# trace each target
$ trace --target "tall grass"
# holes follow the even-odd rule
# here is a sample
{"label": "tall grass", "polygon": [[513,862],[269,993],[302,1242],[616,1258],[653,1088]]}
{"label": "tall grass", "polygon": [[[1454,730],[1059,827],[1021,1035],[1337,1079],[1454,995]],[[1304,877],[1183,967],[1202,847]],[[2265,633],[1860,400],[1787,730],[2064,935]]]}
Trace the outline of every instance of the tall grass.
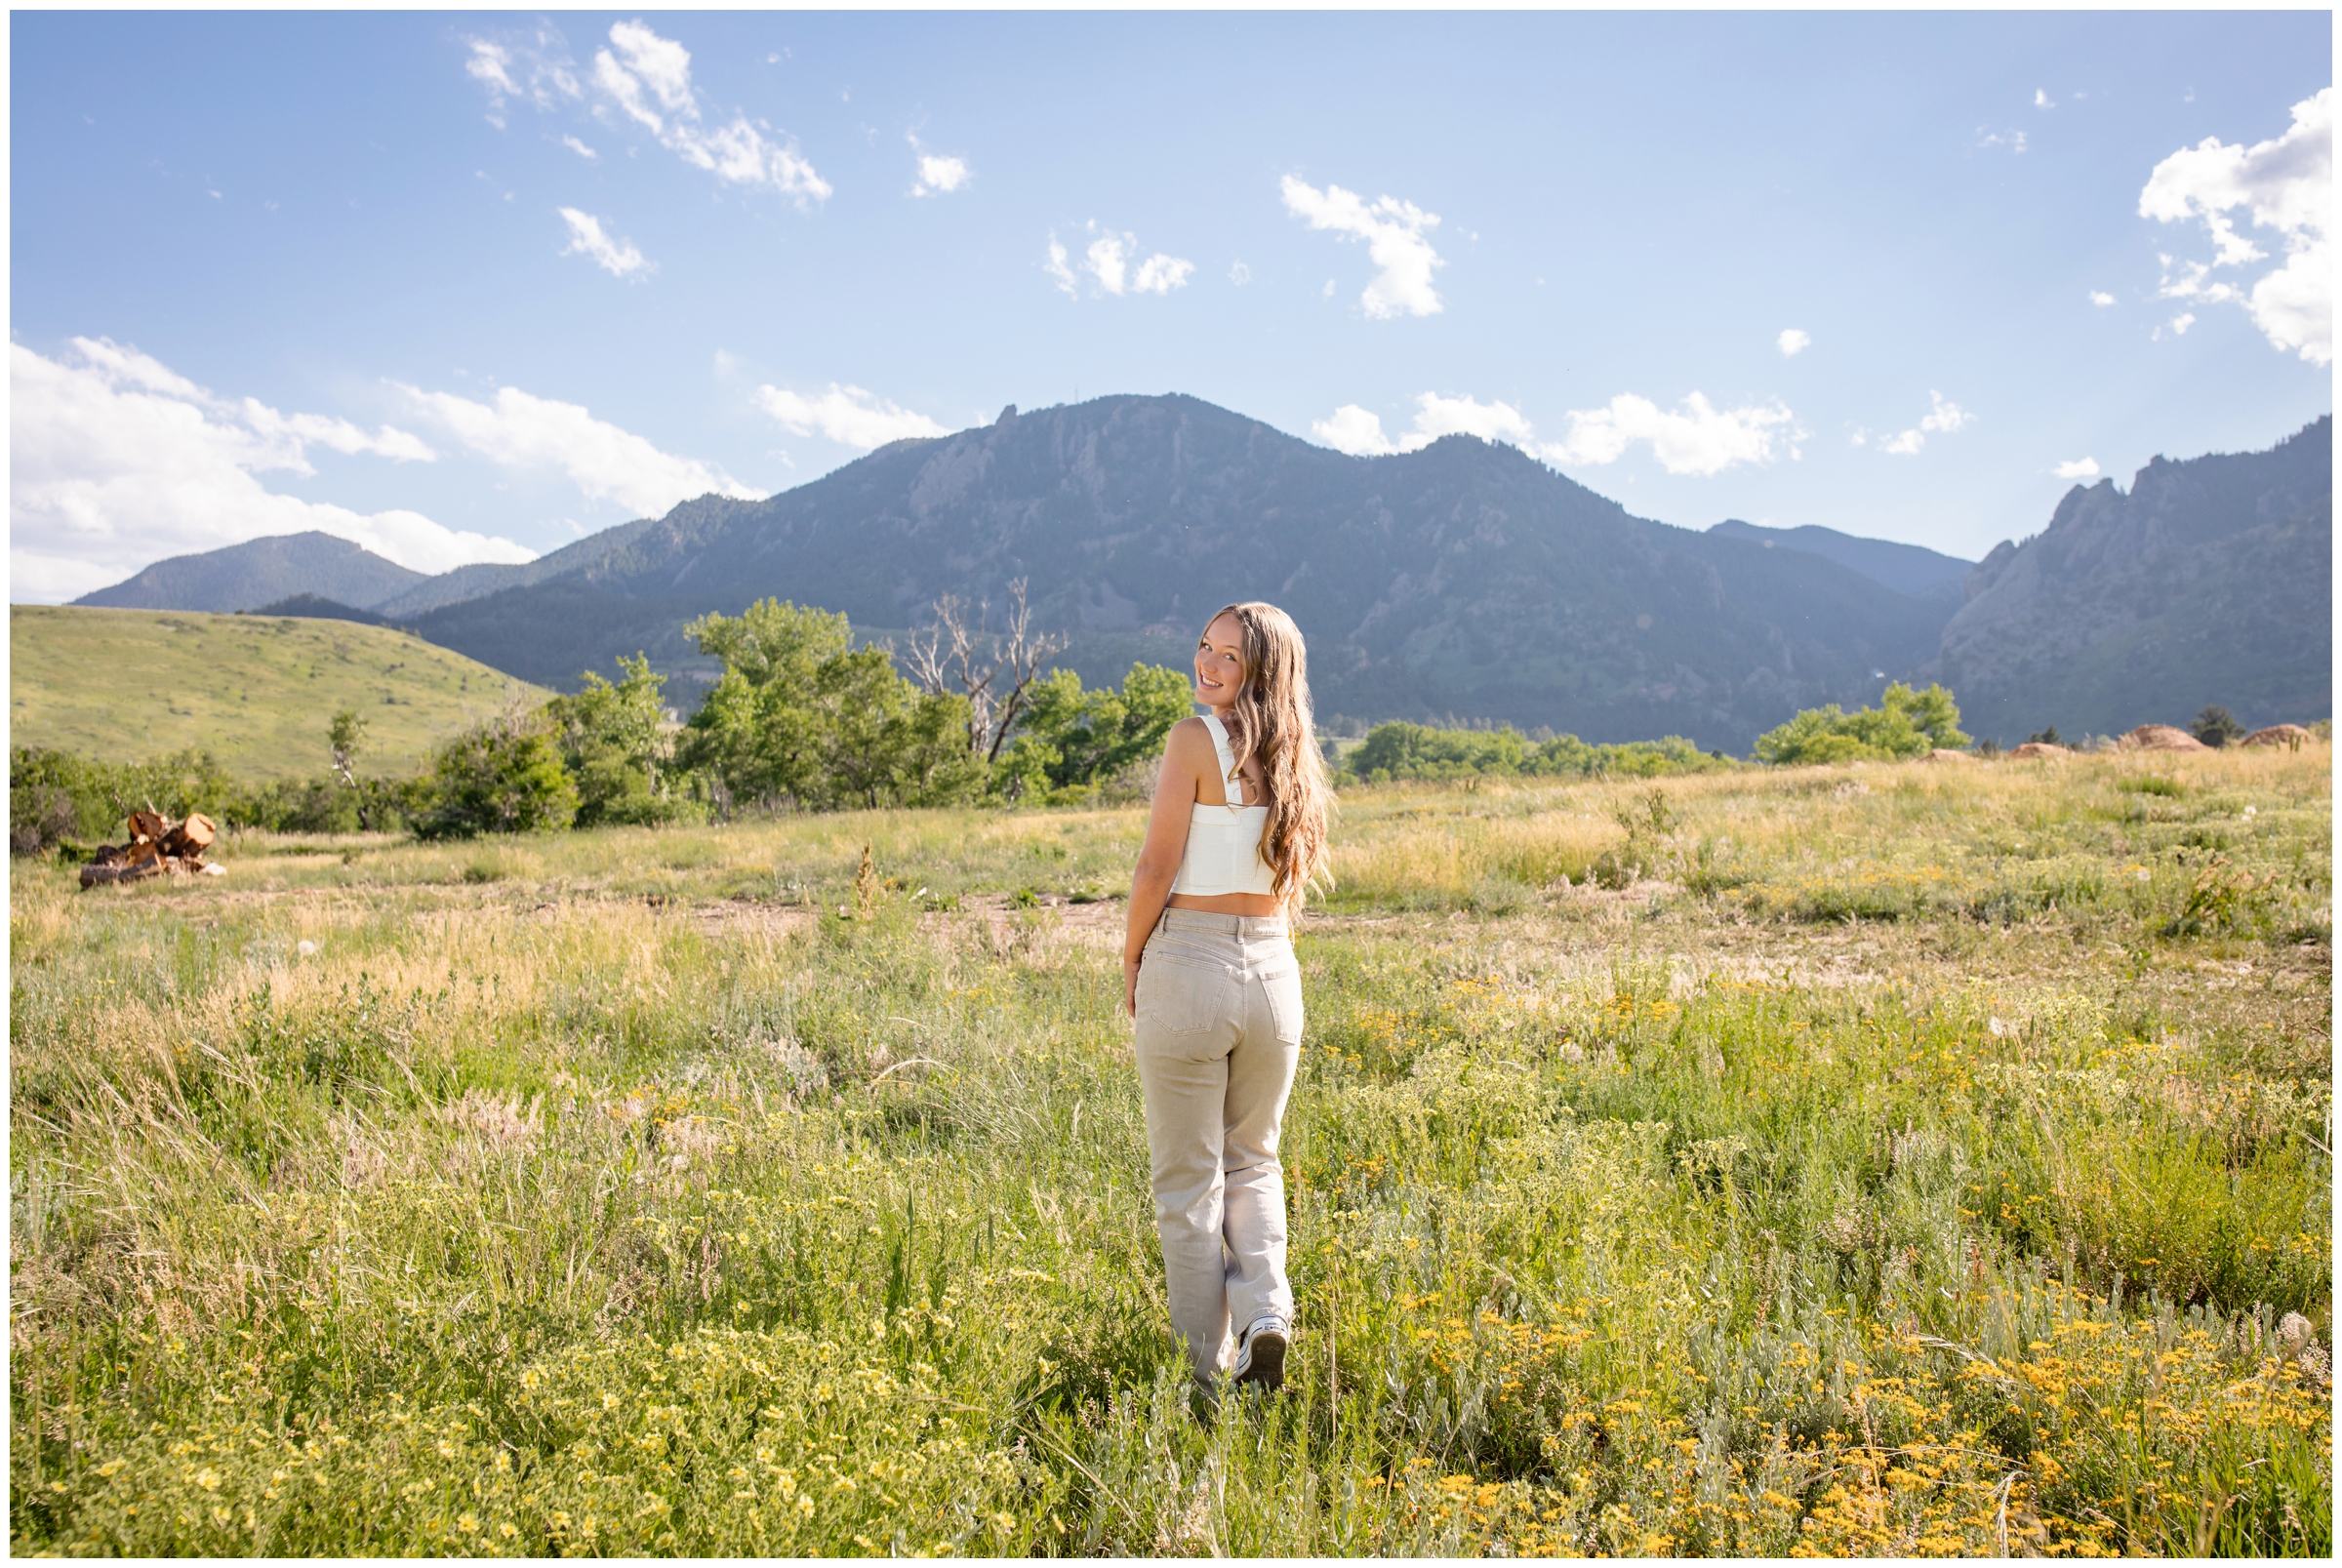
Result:
{"label": "tall grass", "polygon": [[[886,814],[440,848],[371,839],[237,841],[223,884],[75,892],[61,867],[12,868],[12,1531],[18,1550],[179,1552],[2322,1553],[2330,1548],[2330,762],[2288,754],[1735,774],[1648,784],[1354,789],[1344,797],[1334,901],[1301,931],[1311,1018],[1286,1137],[1299,1319],[1287,1393],[1196,1419],[1165,1322],[1110,903],[1144,827],[1137,812]],[[879,886],[853,890],[865,843]]]}

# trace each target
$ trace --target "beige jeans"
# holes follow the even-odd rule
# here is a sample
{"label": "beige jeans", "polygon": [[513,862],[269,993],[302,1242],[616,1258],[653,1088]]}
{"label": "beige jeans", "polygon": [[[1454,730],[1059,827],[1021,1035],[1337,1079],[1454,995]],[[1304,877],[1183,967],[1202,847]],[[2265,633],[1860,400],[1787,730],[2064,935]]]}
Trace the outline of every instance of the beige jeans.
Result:
{"label": "beige jeans", "polygon": [[1240,1332],[1265,1314],[1293,1320],[1293,1299],[1286,1269],[1284,1190],[1277,1151],[1280,1122],[1296,1075],[1303,1020],[1301,978],[1284,920],[1166,909],[1144,951],[1137,986],[1136,1053],[1146,1105],[1158,1235],[1165,1260],[1171,1326],[1187,1345],[1193,1374],[1207,1379],[1230,1364],[1232,1326]]}

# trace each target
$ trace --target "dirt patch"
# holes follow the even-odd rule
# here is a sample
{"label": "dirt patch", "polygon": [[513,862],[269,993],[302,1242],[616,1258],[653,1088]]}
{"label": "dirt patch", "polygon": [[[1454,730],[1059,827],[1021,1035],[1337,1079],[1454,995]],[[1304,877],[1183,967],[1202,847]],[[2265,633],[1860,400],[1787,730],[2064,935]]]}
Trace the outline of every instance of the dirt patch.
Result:
{"label": "dirt patch", "polygon": [[2028,742],[2013,748],[2006,754],[2010,759],[2068,759],[2075,754],[2071,748],[2054,744],[2039,742]]}
{"label": "dirt patch", "polygon": [[743,899],[687,905],[680,910],[706,935],[753,933],[773,937],[785,937],[810,931],[815,923],[815,912],[807,907]]}

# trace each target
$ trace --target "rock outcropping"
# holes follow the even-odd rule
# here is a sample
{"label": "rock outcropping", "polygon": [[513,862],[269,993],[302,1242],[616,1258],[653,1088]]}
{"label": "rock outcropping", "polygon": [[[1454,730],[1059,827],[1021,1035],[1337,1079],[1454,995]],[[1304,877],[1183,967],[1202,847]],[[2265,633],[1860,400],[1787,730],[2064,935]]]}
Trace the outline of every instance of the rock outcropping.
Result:
{"label": "rock outcropping", "polygon": [[2125,493],[2109,480],[2068,492],[2044,532],[2019,544],[2003,542],[1966,577],[1966,602],[1943,628],[1940,655],[1923,673],[1955,690],[1966,730],[1982,737],[2022,736],[2051,723],[2067,734],[2119,732],[2154,717],[2182,719],[2208,704],[2224,704],[2248,724],[2318,718],[2331,713],[2332,422],[2329,415],[2266,452],[2150,462]]}

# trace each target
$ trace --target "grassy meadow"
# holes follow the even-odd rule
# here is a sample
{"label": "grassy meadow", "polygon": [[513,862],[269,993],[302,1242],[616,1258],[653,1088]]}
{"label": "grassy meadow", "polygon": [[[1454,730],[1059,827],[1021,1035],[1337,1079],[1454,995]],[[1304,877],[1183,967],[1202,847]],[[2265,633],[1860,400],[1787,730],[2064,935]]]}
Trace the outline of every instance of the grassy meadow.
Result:
{"label": "grassy meadow", "polygon": [[192,747],[209,750],[236,779],[262,783],[322,775],[329,765],[326,721],[337,709],[353,708],[368,720],[366,758],[369,771],[404,776],[421,770],[431,748],[464,729],[502,712],[511,701],[541,702],[547,694],[460,655],[400,631],[342,621],[14,604],[9,607],[13,745],[56,748],[96,758],[146,758]]}
{"label": "grassy meadow", "polygon": [[80,892],[55,863],[12,865],[12,1548],[21,1553],[2319,1554],[2331,1548],[2331,751],[1737,771],[1651,784],[1392,785],[1345,792],[1334,893],[1300,927],[1310,1023],[1285,1138],[1299,1318],[1287,1391],[1194,1416],[1167,1326],[1115,952],[1140,811],[878,813],[432,847],[378,838],[229,838],[223,879]]}

